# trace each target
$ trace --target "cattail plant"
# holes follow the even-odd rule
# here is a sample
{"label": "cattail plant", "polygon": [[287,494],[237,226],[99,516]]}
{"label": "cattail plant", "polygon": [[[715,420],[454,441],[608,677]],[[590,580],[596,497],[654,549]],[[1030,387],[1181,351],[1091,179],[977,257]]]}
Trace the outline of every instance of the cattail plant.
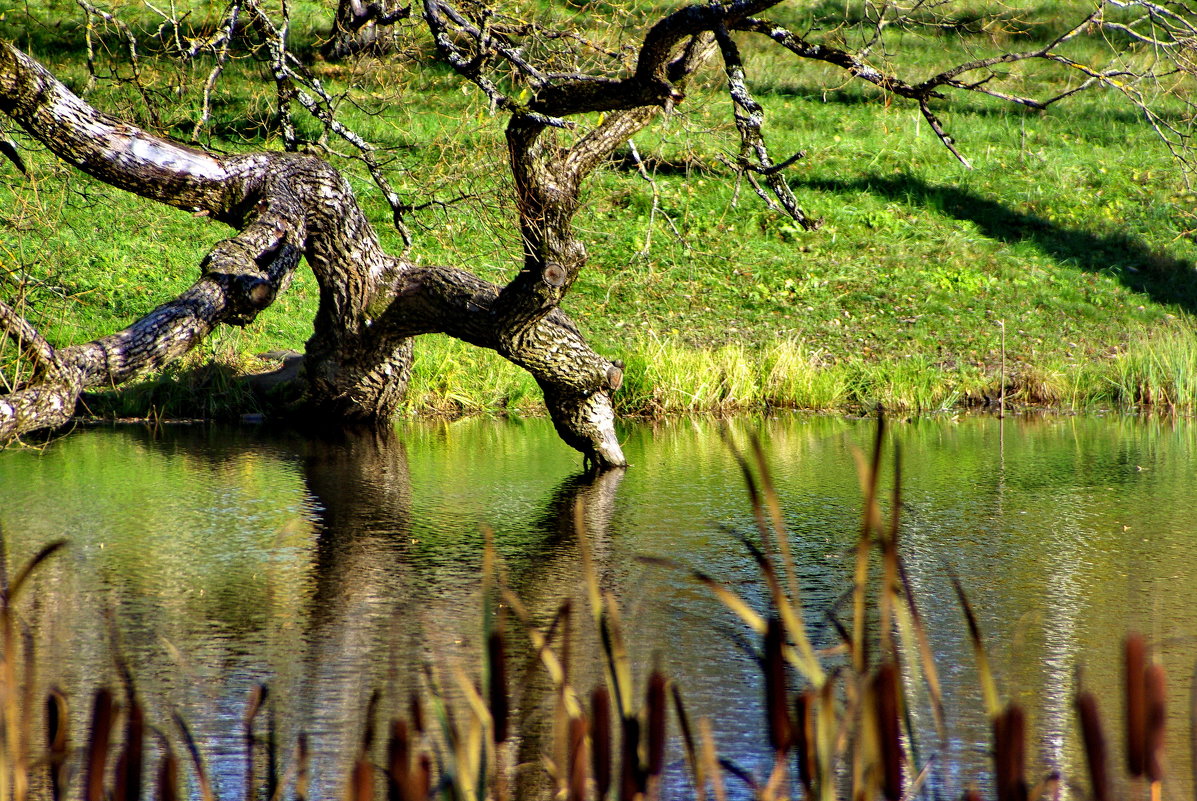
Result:
{"label": "cattail plant", "polygon": [[1025,778],[1025,715],[1022,707],[1016,704],[1010,704],[998,715],[993,724],[994,746],[994,774],[998,801],[1027,801],[1028,790]]}
{"label": "cattail plant", "polygon": [[69,736],[69,717],[66,695],[60,690],[54,687],[46,698],[46,731],[47,763],[52,801],[61,801],[65,787],[66,760],[70,745]]}
{"label": "cattail plant", "polygon": [[1141,777],[1146,771],[1147,700],[1146,695],[1146,650],[1143,636],[1137,633],[1127,634],[1124,643],[1124,673],[1125,733],[1127,769],[1132,777]]}
{"label": "cattail plant", "polygon": [[1099,714],[1097,698],[1092,692],[1082,691],[1077,696],[1076,703],[1092,793],[1094,801],[1110,801],[1110,795],[1107,747],[1106,738]]}
{"label": "cattail plant", "polygon": [[610,693],[605,686],[599,686],[593,690],[590,697],[591,719],[591,750],[592,772],[599,800],[606,798],[610,788],[612,768],[612,752],[611,748],[612,730],[612,721]]}
{"label": "cattail plant", "polygon": [[115,711],[115,702],[111,691],[102,687],[94,694],[91,730],[86,759],[85,792],[86,801],[105,801],[105,768],[107,763],[111,732]]}

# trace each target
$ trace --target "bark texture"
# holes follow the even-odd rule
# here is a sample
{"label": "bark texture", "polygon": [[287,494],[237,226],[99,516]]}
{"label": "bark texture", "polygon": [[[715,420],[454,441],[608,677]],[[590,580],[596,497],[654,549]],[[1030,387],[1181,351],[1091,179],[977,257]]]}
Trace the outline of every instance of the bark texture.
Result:
{"label": "bark texture", "polygon": [[[227,223],[238,233],[214,246],[202,263],[202,277],[188,290],[121,332],[85,344],[54,349],[8,306],[0,306],[0,323],[35,360],[39,369],[32,384],[0,398],[0,441],[68,421],[80,392],[89,387],[114,385],[180,357],[221,323],[243,325],[253,320],[287,285],[302,255],[314,272],[320,288],[319,306],[301,375],[308,410],[327,420],[380,421],[389,418],[403,397],[412,364],[412,337],[438,331],[498,352],[530,372],[545,391],[546,404],[561,437],[600,467],[626,464],[614,432],[610,395],[623,379],[618,366],[591,350],[573,323],[555,307],[562,288],[572,282],[585,254],[566,231],[576,205],[537,231],[548,241],[511,286],[502,289],[454,266],[422,266],[384,252],[343,176],[321,158],[285,152],[219,156],[156,137],[91,108],[31,59],[7,43],[0,43],[0,109],[63,159],[111,185]],[[568,278],[563,282],[548,267],[565,259]]]}
{"label": "bark texture", "polygon": [[411,16],[411,6],[400,4],[394,0],[340,0],[329,39],[321,49],[326,58],[339,59],[366,52],[384,54],[393,48],[393,42],[389,35],[392,25]]}

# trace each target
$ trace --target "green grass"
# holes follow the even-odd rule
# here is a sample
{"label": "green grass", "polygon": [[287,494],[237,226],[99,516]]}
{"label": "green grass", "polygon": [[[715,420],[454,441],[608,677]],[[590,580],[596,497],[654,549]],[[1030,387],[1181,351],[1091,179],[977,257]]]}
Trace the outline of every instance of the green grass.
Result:
{"label": "green grass", "polygon": [[[598,350],[629,364],[618,402],[623,413],[663,413],[775,406],[840,409],[881,404],[926,411],[997,397],[1001,363],[1000,322],[1005,322],[1008,393],[1016,403],[1079,407],[1163,403],[1186,410],[1197,402],[1192,369],[1197,288],[1194,199],[1180,167],[1131,107],[1108,89],[1077,96],[1042,114],[979,98],[952,98],[942,104],[942,118],[976,169],[966,171],[934,137],[914,107],[841,80],[833,71],[748,44],[748,72],[763,104],[775,158],[807,152],[787,173],[804,209],[824,219],[823,229],[809,234],[765,208],[721,160],[739,146],[717,73],[694,86],[674,116],[635,139],[655,173],[655,188],[618,163],[592,177],[578,221],[591,261],[565,305]],[[206,250],[228,230],[98,185],[32,147],[28,181],[0,162],[0,292],[21,298],[43,332],[55,343],[79,342],[121,327],[190,283]],[[345,121],[383,149],[392,182],[415,202],[463,200],[414,214],[415,251],[424,262],[460,264],[497,283],[514,274],[519,255],[500,117],[413,42],[411,53],[391,60],[313,65],[332,91],[353,91],[341,108]],[[420,342],[409,412],[535,411],[539,395],[532,380],[490,355],[439,337]],[[204,142],[225,150],[281,147],[272,121],[273,89],[262,64],[244,58],[229,65]],[[0,33],[29,48],[74,87],[85,83],[77,5],[49,0],[32,7],[42,26],[13,11],[0,20]],[[315,284],[306,273],[257,322],[215,347],[237,366],[269,348],[303,348],[316,302]],[[211,65],[202,59],[185,67],[146,55],[142,70],[166,131],[187,139],[199,106],[198,84]],[[991,52],[989,37],[911,34],[902,40],[903,74],[922,77],[969,50]],[[1046,2],[1007,23],[1006,43],[1022,47],[1051,35],[1071,5]],[[358,163],[332,158],[350,177],[389,249],[401,249],[386,208]],[[89,99],[105,111],[149,124],[142,95],[127,83],[102,82]],[[330,15],[305,4],[291,37],[311,53]],[[844,11],[842,6],[796,6],[781,17],[796,29]],[[128,78],[118,38],[108,31],[100,67]],[[1073,56],[1098,64],[1104,57],[1095,45],[1078,44]],[[194,23],[221,10],[197,2]],[[298,112],[300,132],[316,136],[316,124]],[[985,9],[972,3],[957,14],[962,21]],[[574,14],[551,3],[540,14]]]}

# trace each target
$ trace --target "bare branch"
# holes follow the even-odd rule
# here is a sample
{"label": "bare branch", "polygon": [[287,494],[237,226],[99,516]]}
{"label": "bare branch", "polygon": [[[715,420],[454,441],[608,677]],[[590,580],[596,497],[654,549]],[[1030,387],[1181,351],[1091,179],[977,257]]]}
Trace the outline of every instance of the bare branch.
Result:
{"label": "bare branch", "polygon": [[[768,152],[762,130],[764,118],[764,110],[752,95],[748,87],[740,51],[725,27],[718,27],[714,33],[723,58],[728,85],[728,91],[733,101],[734,115],[741,138],[741,148],[737,166],[742,170],[754,172],[761,175],[786,214],[808,230],[817,229],[821,224],[821,220],[809,218],[802,210],[781,173],[781,167],[774,164]],[[754,188],[760,188],[753,182]]]}

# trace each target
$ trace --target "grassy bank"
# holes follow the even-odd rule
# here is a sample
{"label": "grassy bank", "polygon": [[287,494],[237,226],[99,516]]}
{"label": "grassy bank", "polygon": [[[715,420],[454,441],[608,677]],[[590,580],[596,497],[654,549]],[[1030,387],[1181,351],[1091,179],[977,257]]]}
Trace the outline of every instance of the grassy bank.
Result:
{"label": "grassy bank", "polygon": [[[619,403],[624,414],[719,410],[768,405],[831,410],[875,405],[925,411],[995,399],[1004,374],[1007,394],[1015,403],[1075,407],[1152,404],[1189,409],[1197,402],[1193,316],[1197,308],[1193,200],[1180,168],[1147,125],[1110,89],[1077,96],[1043,113],[985,101],[945,101],[942,116],[975,169],[965,170],[931,134],[916,109],[849,84],[817,67],[749,49],[749,63],[777,158],[805,150],[788,175],[803,207],[824,219],[823,229],[807,234],[765,208],[723,162],[737,148],[735,131],[716,77],[691,92],[672,119],[635,140],[654,180],[648,182],[622,161],[594,177],[578,222],[592,258],[565,307],[599,350],[629,365]],[[228,230],[98,185],[18,138],[31,168],[28,179],[0,163],[0,297],[20,300],[52,343],[78,342],[117,329],[189,284],[206,250]],[[355,90],[341,110],[346,122],[383,149],[395,187],[417,204],[439,201],[414,214],[415,252],[425,262],[454,263],[500,283],[514,273],[518,252],[499,118],[488,114],[483,100],[416,56],[314,66],[332,91]],[[440,337],[421,341],[408,411],[535,410],[539,402],[534,382],[497,358]],[[279,348],[303,349],[316,303],[316,286],[306,274],[249,328],[225,333],[170,375],[205,390],[259,363],[252,354]],[[200,141],[225,151],[280,147],[265,65],[247,59],[231,62],[218,88],[215,116]],[[0,21],[0,33],[27,48],[77,88],[85,85],[81,16],[73,3],[49,1],[33,6],[34,20],[13,12]],[[162,130],[189,139],[208,62],[180,66],[145,55],[142,70]],[[186,387],[138,386],[101,405],[125,414],[207,414],[216,410],[187,399]],[[986,52],[989,40],[967,35],[911,38],[902,55],[914,76],[968,52]],[[143,95],[127,82],[101,82],[88,100],[113,113],[152,126]],[[349,174],[389,250],[401,249],[387,210],[357,162],[331,157]],[[1028,45],[1052,35],[1052,20],[1066,18],[1067,3],[1026,12],[1047,22],[1019,33]],[[328,15],[309,8],[292,40],[314,42]],[[129,77],[114,30],[99,70]],[[197,1],[195,20],[221,9]],[[302,131],[315,136],[315,126],[300,116]],[[200,367],[215,355],[225,367]],[[1077,54],[1099,64],[1097,51]]]}

